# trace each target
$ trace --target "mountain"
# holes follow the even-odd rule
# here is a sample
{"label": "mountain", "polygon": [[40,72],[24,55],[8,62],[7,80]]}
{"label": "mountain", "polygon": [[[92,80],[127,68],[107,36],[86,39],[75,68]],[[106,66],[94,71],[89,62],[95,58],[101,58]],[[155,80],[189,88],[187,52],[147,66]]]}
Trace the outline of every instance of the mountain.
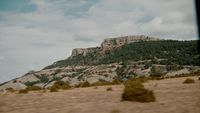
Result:
{"label": "mountain", "polygon": [[108,38],[103,41],[100,47],[86,48],[77,48],[72,50],[71,56],[66,59],[58,61],[50,65],[39,71],[31,71],[27,73],[21,77],[11,80],[0,85],[0,90],[4,90],[7,88],[19,89],[23,89],[29,86],[37,86],[47,88],[53,85],[56,81],[60,80],[69,83],[72,87],[84,83],[93,84],[101,82],[108,83],[116,80],[119,81],[124,81],[132,77],[145,76],[165,77],[181,75],[182,74],[194,73],[200,71],[200,56],[198,52],[198,40],[187,41],[167,40],[162,40],[157,38],[141,35],[136,36],[128,36],[113,38]]}

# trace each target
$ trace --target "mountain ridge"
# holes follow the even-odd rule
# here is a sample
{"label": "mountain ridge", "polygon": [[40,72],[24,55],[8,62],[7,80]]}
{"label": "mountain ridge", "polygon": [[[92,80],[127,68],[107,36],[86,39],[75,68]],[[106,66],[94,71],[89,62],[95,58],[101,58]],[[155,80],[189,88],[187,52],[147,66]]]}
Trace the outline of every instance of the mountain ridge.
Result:
{"label": "mountain ridge", "polygon": [[100,47],[86,48],[81,48],[76,54],[76,49],[72,51],[72,55],[66,59],[55,62],[51,65],[50,65],[39,71],[31,71],[20,77],[9,81],[0,85],[0,90],[5,90],[10,87],[14,89],[23,89],[30,86],[36,86],[40,87],[47,88],[51,87],[56,81],[60,80],[70,84],[71,86],[75,86],[84,83],[94,84],[100,82],[108,82],[110,83],[115,80],[124,81],[132,77],[144,76],[148,77],[150,76],[163,77],[178,76],[176,75],[187,74],[192,73],[200,71],[200,56],[198,52],[198,41],[195,40],[191,41],[164,40],[147,36],[141,35],[134,36],[126,36],[119,38],[112,38],[106,39],[102,42]]}

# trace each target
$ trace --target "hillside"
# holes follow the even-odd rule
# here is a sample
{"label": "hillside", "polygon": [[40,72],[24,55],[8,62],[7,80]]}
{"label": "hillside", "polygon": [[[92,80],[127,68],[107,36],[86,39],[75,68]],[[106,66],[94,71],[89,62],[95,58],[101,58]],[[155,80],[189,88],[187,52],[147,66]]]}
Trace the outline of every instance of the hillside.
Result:
{"label": "hillside", "polygon": [[102,53],[101,49],[96,49],[92,52],[89,53],[85,55],[79,54],[75,56],[68,58],[68,59],[55,62],[54,64],[46,67],[45,69],[49,69],[51,68],[68,66],[75,65],[93,65],[108,64],[113,63],[126,62],[130,60],[132,61],[149,60],[155,61],[157,59],[163,59],[159,62],[157,62],[158,64],[167,65],[177,64],[178,65],[200,65],[200,56],[198,52],[198,41],[182,41],[166,40],[163,40],[159,41],[141,41],[133,43],[125,44],[121,47],[108,50],[104,51],[104,53]]}
{"label": "hillside", "polygon": [[122,37],[110,38],[106,39],[102,42],[100,47],[86,48],[77,48],[72,50],[72,55],[66,59],[58,61],[50,65],[39,71],[30,71],[22,76],[4,83],[0,84],[0,90],[4,91],[8,88],[18,89],[25,89],[26,87],[35,86],[46,88],[53,86],[56,81],[62,81],[74,87],[81,84],[91,84],[89,85],[100,83],[106,84],[118,81],[125,81],[130,78],[143,76],[148,77],[167,77],[176,76],[193,73],[198,73],[200,70],[200,56],[198,52],[198,40],[189,41],[161,40],[157,38],[141,35],[137,35],[135,36],[126,36]]}

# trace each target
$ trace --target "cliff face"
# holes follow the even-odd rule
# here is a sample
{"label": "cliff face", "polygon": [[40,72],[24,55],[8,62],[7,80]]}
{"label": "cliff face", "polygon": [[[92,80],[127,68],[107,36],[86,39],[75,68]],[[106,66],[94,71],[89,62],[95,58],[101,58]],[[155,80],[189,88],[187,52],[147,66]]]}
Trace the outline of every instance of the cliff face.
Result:
{"label": "cliff face", "polygon": [[159,39],[147,36],[141,35],[137,35],[133,36],[126,36],[122,37],[112,38],[105,39],[101,45],[102,48],[105,49],[110,49],[115,47],[119,47],[124,45],[128,43],[131,43],[141,41],[154,41],[159,40]]}
{"label": "cliff face", "polygon": [[77,55],[82,55],[84,56],[88,54],[89,53],[93,52],[97,50],[108,50],[114,48],[120,47],[126,44],[140,41],[155,41],[159,40],[159,39],[147,36],[141,35],[136,35],[132,36],[127,36],[112,38],[108,38],[104,40],[101,44],[101,47],[87,48],[77,48],[72,50],[71,58]]}
{"label": "cliff face", "polygon": [[72,53],[70,57],[72,58],[73,57],[79,55],[83,55],[84,56],[88,54],[89,53],[91,53],[98,50],[99,49],[101,49],[99,47],[95,47],[93,48],[76,48],[72,50]]}

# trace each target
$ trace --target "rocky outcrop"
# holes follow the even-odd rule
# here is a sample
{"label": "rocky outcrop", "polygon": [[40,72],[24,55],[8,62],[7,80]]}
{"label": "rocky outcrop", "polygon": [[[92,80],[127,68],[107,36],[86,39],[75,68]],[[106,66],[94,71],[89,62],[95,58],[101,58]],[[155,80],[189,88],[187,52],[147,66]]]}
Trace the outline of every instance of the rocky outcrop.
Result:
{"label": "rocky outcrop", "polygon": [[101,47],[85,48],[76,48],[72,50],[72,53],[70,57],[71,58],[78,55],[82,55],[84,56],[88,54],[89,53],[96,52],[94,51],[102,50],[102,51],[118,47],[122,46],[128,43],[131,43],[141,41],[154,41],[159,40],[158,38],[148,37],[150,36],[138,35],[135,35],[131,36],[125,36],[121,37],[111,38],[103,39],[105,40],[101,43]]}
{"label": "rocky outcrop", "polygon": [[106,49],[110,49],[115,47],[119,47],[124,45],[128,43],[131,43],[141,41],[154,41],[159,40],[158,38],[148,37],[150,36],[139,35],[135,35],[133,36],[126,36],[114,38],[109,38],[105,39],[101,45],[101,48]]}
{"label": "rocky outcrop", "polygon": [[89,53],[91,53],[96,51],[101,48],[97,47],[93,47],[95,48],[76,48],[72,50],[72,53],[70,57],[72,58],[73,57],[79,55],[83,55],[84,56],[88,54]]}

